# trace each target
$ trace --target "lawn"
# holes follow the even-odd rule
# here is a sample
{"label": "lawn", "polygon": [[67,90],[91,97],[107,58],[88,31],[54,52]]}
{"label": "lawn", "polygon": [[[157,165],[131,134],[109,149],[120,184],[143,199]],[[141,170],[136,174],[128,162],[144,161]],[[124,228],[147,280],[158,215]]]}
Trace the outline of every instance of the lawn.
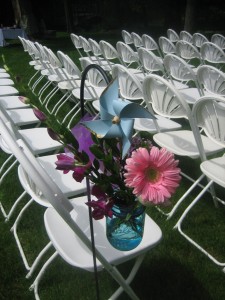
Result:
{"label": "lawn", "polygon": [[[207,257],[195,248],[176,231],[173,227],[184,209],[197,193],[193,193],[180,207],[174,216],[169,221],[154,207],[148,208],[147,212],[157,223],[162,228],[163,238],[160,244],[147,254],[143,264],[133,282],[132,286],[142,300],[157,300],[172,299],[181,300],[220,300],[225,299],[225,276],[221,268],[212,263]],[[33,292],[28,291],[34,277],[25,280],[26,271],[20,258],[16,244],[10,229],[16,214],[12,218],[9,222],[5,222],[3,217],[0,213],[0,300],[23,300],[34,299]],[[65,263],[61,258],[57,257],[53,264],[49,267],[40,284],[40,297],[44,300],[70,299],[89,300],[95,299],[95,286],[93,274],[78,269],[74,269]],[[224,220],[225,212],[224,207],[215,208],[210,196],[206,194],[202,200],[196,206],[184,222],[184,229],[222,261],[225,261],[225,239],[223,235],[225,231],[225,224]],[[21,95],[29,97],[34,97],[27,85],[30,76],[33,72],[28,63],[30,59],[18,41],[12,41],[8,47],[0,48],[0,67],[4,65],[14,81]],[[30,261],[34,259],[38,252],[48,240],[43,221],[44,208],[34,203],[26,213],[19,228],[19,234]],[[17,168],[14,168],[0,187],[0,200],[8,209],[22,190],[17,175]],[[78,64],[78,56],[67,34],[58,34],[55,39],[38,41],[55,51],[60,50],[66,53]],[[107,299],[116,289],[117,285],[105,270],[99,273],[100,294],[101,299]],[[199,171],[199,162],[188,159],[180,159],[180,167],[187,172],[197,178]],[[91,37],[97,40],[104,39],[115,44],[116,38],[121,39],[120,35],[90,35],[86,32],[85,37]],[[176,200],[187,188],[190,183],[183,179],[181,184],[172,201]],[[4,152],[0,152],[0,166],[7,156]],[[122,266],[122,273],[126,273],[129,263]],[[119,299],[122,300],[129,299],[127,295],[123,293]],[[224,195],[223,191],[218,188],[218,193]]]}

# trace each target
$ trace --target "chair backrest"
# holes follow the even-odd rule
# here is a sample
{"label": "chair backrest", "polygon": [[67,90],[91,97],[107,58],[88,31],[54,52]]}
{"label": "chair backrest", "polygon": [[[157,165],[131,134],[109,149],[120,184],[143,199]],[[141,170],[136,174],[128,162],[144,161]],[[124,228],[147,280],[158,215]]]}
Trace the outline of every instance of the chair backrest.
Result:
{"label": "chair backrest", "polygon": [[175,43],[176,42],[179,40],[179,35],[172,29],[168,29],[167,32],[167,36],[171,42]]}
{"label": "chair backrest", "polygon": [[211,42],[215,44],[221,48],[221,49],[225,49],[225,37],[223,35],[219,34],[213,34],[211,38]]}
{"label": "chair backrest", "polygon": [[143,46],[143,42],[141,36],[134,32],[133,33],[132,31],[131,36],[133,40],[133,43],[136,48],[137,50],[138,48]]}
{"label": "chair backrest", "polygon": [[199,33],[194,33],[193,36],[193,43],[196,47],[200,48],[203,44],[203,43],[208,42],[208,40],[203,34]]}
{"label": "chair backrest", "polygon": [[133,44],[133,40],[131,34],[125,30],[122,30],[121,34],[122,32],[122,37],[125,43],[128,44]]}
{"label": "chair backrest", "polygon": [[146,49],[142,47],[138,49],[138,53],[139,59],[145,72],[147,73],[158,72],[158,71],[162,73],[164,76],[165,72],[164,66],[162,60],[151,51]]}
{"label": "chair backrest", "polygon": [[193,81],[199,89],[198,81],[197,83],[197,77],[195,73],[191,67],[186,63],[186,61],[176,55],[172,54],[167,54],[164,58],[164,65],[168,74],[173,78],[171,79],[174,79],[183,82]]}
{"label": "chair backrest", "polygon": [[132,73],[125,67],[121,65],[117,64],[115,64],[112,69],[112,77],[114,78],[118,77],[119,89],[121,95],[124,99],[133,100],[138,100],[143,99],[142,86],[142,85],[136,76]]}
{"label": "chair backrest", "polygon": [[61,69],[62,65],[59,59],[58,58],[51,49],[45,46],[43,46],[43,47],[46,52],[46,56],[47,54],[50,63],[53,68],[56,68],[60,67]]}
{"label": "chair backrest", "polygon": [[103,55],[104,58],[108,61],[110,66],[112,66],[111,61],[115,60],[119,60],[117,61],[122,64],[121,58],[120,58],[118,53],[115,47],[109,43],[103,40],[102,39],[99,43],[99,45],[102,51]]}
{"label": "chair backrest", "polygon": [[160,37],[159,40],[159,46],[164,55],[168,54],[169,53],[176,53],[176,48],[175,46],[168,38],[164,37]]}
{"label": "chair backrest", "polygon": [[213,43],[209,42],[206,42],[201,46],[200,51],[202,59],[206,62],[217,64],[224,64],[225,62],[225,54],[223,50],[220,47]]}
{"label": "chair backrest", "polygon": [[225,74],[221,71],[219,70],[215,67],[207,65],[203,65],[198,68],[197,73],[198,82],[203,86],[203,89],[211,93],[221,96],[225,96]]}
{"label": "chair backrest", "polygon": [[156,41],[150,36],[146,34],[143,34],[142,37],[143,42],[143,46],[148,50],[154,51],[155,50],[159,50],[159,47]]}
{"label": "chair backrest", "polygon": [[217,96],[204,96],[194,103],[192,112],[197,124],[212,141],[225,148],[225,98]]}
{"label": "chair backrest", "polygon": [[84,52],[89,56],[90,56],[90,52],[92,51],[89,43],[87,39],[82,36],[79,36],[80,41],[82,45]]}
{"label": "chair backrest", "polygon": [[135,53],[131,47],[125,43],[121,42],[117,42],[116,47],[119,55],[124,64],[124,65],[128,66],[133,63],[138,63],[138,57],[137,53]]}
{"label": "chair backrest", "polygon": [[[107,85],[107,84],[104,79],[102,75],[97,69],[93,68],[89,70],[87,74],[87,78],[90,84],[94,87],[106,87]],[[86,67],[94,63],[88,58],[83,58],[85,57],[81,58],[80,59],[81,67],[83,71],[87,68]]]}
{"label": "chair backrest", "polygon": [[182,58],[188,61],[189,61],[196,58],[200,60],[201,62],[201,58],[199,50],[192,44],[186,41],[181,40],[176,43],[176,51],[177,55],[178,55]]}
{"label": "chair backrest", "polygon": [[79,36],[73,33],[71,33],[70,36],[71,39],[73,44],[74,44],[75,48],[77,49],[81,49],[83,48],[82,43],[80,40]]}
{"label": "chair backrest", "polygon": [[98,42],[94,40],[90,38],[89,37],[88,41],[91,49],[94,55],[97,57],[102,55],[102,51],[98,43],[96,43]]}
{"label": "chair backrest", "polygon": [[58,51],[57,54],[65,70],[67,75],[69,76],[68,79],[75,78],[81,78],[81,72],[77,66],[71,58],[67,55],[61,51]]}
{"label": "chair backrest", "polygon": [[150,74],[144,79],[143,84],[143,94],[145,102],[148,107],[152,106],[154,111],[158,114],[165,117],[172,118],[184,118],[188,119],[191,118],[191,110],[188,104],[183,98],[177,89],[169,82],[160,76],[154,74]]}
{"label": "chair backrest", "polygon": [[180,32],[180,40],[182,40],[188,42],[192,44],[193,42],[193,36],[188,32],[183,30],[183,31]]}

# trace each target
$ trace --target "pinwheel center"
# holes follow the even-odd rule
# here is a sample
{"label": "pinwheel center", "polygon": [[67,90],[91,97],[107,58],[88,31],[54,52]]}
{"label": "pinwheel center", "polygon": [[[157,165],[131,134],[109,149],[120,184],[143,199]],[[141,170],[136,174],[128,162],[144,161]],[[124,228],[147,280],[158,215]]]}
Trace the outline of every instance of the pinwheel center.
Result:
{"label": "pinwheel center", "polygon": [[120,122],[120,118],[118,116],[114,116],[113,120],[112,118],[112,123],[115,124],[119,124]]}

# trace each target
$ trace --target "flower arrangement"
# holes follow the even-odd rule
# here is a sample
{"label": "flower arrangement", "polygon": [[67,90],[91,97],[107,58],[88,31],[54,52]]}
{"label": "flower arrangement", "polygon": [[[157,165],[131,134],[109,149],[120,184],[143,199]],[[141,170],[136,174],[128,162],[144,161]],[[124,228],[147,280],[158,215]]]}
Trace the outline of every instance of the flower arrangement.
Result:
{"label": "flower arrangement", "polygon": [[57,155],[56,168],[66,173],[71,172],[73,177],[76,181],[81,182],[85,177],[89,179],[92,187],[91,192],[97,199],[87,203],[92,209],[92,217],[97,220],[105,217],[112,217],[112,208],[114,204],[119,204],[124,206],[128,206],[134,209],[141,203],[145,206],[162,204],[167,202],[178,186],[180,181],[180,170],[178,167],[178,161],[174,159],[174,156],[165,149],[160,149],[152,145],[151,141],[137,137],[132,137],[133,131],[134,118],[155,118],[150,113],[138,104],[124,100],[118,99],[118,83],[115,79],[103,93],[100,98],[100,118],[95,120],[90,119],[86,115],[71,131],[54,116],[42,103],[32,103],[27,98],[21,97],[22,102],[28,102],[33,106],[35,115],[46,125],[50,136],[62,143],[66,151]]}

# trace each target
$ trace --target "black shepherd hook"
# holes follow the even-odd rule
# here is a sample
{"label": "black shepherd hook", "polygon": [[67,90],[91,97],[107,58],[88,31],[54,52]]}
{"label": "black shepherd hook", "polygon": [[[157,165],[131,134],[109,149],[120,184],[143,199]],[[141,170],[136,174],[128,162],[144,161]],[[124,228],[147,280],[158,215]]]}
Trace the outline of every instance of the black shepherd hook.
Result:
{"label": "black shepherd hook", "polygon": [[[100,72],[107,84],[108,85],[110,81],[106,73],[100,66],[95,64],[91,64],[86,67],[82,74],[80,90],[80,103],[81,111],[81,115],[83,118],[85,114],[84,99],[84,87],[87,74],[88,73],[90,69],[96,69]],[[97,300],[99,300],[100,299],[98,279],[97,269],[96,258],[95,244],[94,237],[94,232],[92,214],[91,208],[89,205],[89,218],[90,226],[91,238],[92,248],[93,258],[94,270],[96,286],[96,294]],[[88,178],[86,178],[87,192],[88,203],[90,201],[91,201],[90,183]]]}

